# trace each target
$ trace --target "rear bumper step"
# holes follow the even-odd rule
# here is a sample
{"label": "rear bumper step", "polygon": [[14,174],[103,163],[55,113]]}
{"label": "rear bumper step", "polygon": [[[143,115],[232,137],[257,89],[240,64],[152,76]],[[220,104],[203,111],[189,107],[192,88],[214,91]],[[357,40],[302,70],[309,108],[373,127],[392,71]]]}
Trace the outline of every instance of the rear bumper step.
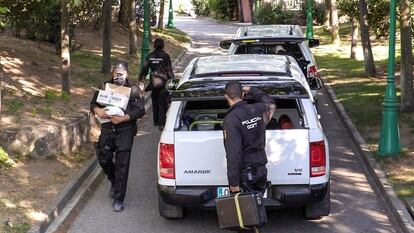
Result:
{"label": "rear bumper step", "polygon": [[[264,201],[266,207],[275,208],[279,208],[287,206],[298,206],[307,204],[317,202],[323,199],[327,191],[328,183],[322,183],[324,184],[312,185],[293,185],[273,186],[268,191],[268,197]],[[163,201],[171,205],[184,206],[189,206],[209,208],[215,208],[215,199],[217,195],[216,192],[217,188],[216,186],[202,187],[181,187],[158,185],[158,192]]]}

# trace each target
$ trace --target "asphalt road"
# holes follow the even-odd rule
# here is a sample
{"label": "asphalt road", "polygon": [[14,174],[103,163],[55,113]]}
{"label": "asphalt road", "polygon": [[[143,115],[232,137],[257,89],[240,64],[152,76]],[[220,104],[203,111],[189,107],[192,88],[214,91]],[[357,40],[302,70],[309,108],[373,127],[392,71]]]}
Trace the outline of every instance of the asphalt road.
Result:
{"label": "asphalt road", "polygon": [[[135,232],[146,233],[168,232],[172,233],[193,232],[201,233],[224,232],[218,228],[215,212],[196,209],[188,209],[187,217],[181,220],[167,220],[160,217],[158,213],[156,179],[156,152],[160,133],[158,129],[152,126],[151,115],[141,120],[139,134],[135,139],[130,169],[130,175],[127,196],[125,201],[126,207],[123,213],[113,213],[111,205],[111,201],[108,194],[109,190],[109,183],[105,180],[97,187],[95,192],[81,210],[68,231],[75,233],[107,233],[131,233]],[[320,111],[322,124],[329,140],[331,157],[331,215],[320,220],[308,221],[303,219],[301,208],[274,210],[268,212],[269,223],[262,229],[262,233],[279,232],[339,232],[343,233],[364,232],[394,232],[382,206],[363,172],[358,159],[354,154],[355,149],[349,135],[336,112],[323,91],[320,95]],[[179,72],[192,56],[222,53],[218,46],[219,40],[231,37],[237,27],[222,24],[218,24],[210,20],[197,20],[186,17],[177,17],[176,26],[193,37],[194,48],[177,68]]]}

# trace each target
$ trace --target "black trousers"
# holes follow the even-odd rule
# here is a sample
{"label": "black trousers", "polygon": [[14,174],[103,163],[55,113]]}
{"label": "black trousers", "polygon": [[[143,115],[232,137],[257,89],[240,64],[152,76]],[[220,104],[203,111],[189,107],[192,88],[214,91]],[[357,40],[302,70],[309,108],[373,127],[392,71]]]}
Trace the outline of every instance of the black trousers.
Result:
{"label": "black trousers", "polygon": [[165,126],[167,107],[167,103],[166,99],[168,95],[168,92],[166,91],[164,86],[161,87],[154,87],[153,86],[151,95],[153,111],[153,119],[154,123],[161,125],[159,126]]}
{"label": "black trousers", "polygon": [[[267,170],[266,166],[260,165],[253,165],[248,167],[250,168],[248,169],[246,168],[242,169],[240,177],[240,183],[241,181],[240,188],[244,191],[257,191],[262,193],[263,194],[265,193],[267,185]],[[258,233],[260,229],[251,229],[247,230],[239,230],[236,232],[241,233]],[[250,171],[250,175],[248,174]]]}
{"label": "black trousers", "polygon": [[98,142],[96,152],[99,163],[114,189],[115,193],[114,199],[116,200],[123,201],[126,193],[127,187],[129,168],[131,154],[131,150],[133,143],[134,136],[136,135],[137,129],[136,125],[121,129],[102,129]]}
{"label": "black trousers", "polygon": [[[267,184],[267,170],[266,166],[262,165],[251,165],[253,166],[248,166],[242,169],[240,177],[240,187],[245,191],[257,191],[262,193],[263,194],[265,193]],[[250,175],[248,174],[250,171]]]}

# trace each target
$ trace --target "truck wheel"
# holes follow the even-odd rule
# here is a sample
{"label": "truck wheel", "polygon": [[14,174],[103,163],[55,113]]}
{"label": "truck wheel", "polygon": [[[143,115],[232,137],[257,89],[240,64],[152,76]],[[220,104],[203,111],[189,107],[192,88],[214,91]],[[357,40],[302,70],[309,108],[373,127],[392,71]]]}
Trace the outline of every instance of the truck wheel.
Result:
{"label": "truck wheel", "polygon": [[319,219],[324,216],[328,216],[330,212],[330,185],[328,185],[327,193],[326,194],[323,200],[322,200],[318,202],[309,204],[305,206],[304,211],[305,218],[310,220],[314,220]]}
{"label": "truck wheel", "polygon": [[159,212],[160,216],[161,216],[167,219],[180,219],[184,217],[184,207],[178,206],[170,205],[164,202],[160,196],[158,196],[158,200]]}

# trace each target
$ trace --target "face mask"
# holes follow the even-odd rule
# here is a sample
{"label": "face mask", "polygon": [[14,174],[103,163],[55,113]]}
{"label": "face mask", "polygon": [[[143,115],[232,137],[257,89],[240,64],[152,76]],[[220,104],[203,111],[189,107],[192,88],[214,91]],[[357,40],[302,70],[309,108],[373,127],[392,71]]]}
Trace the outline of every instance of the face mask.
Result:
{"label": "face mask", "polygon": [[114,84],[121,86],[123,86],[124,85],[126,81],[126,77],[122,75],[118,74],[113,78]]}

